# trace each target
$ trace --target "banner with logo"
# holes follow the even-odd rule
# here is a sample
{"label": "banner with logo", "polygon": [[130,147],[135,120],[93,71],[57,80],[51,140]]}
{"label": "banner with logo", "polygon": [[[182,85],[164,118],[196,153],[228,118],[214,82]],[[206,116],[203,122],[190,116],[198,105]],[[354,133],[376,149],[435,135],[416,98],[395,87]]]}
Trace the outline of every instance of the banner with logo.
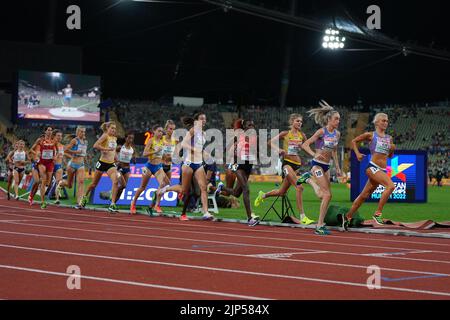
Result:
{"label": "banner with logo", "polygon": [[[130,205],[136,191],[139,187],[141,183],[142,171],[144,163],[133,165],[130,166],[131,172],[126,188],[117,202],[118,205]],[[110,196],[112,187],[112,183],[107,174],[103,174],[93,194],[92,199],[92,204],[103,204],[105,205],[110,204]],[[146,189],[142,193],[137,202],[137,206],[148,206],[151,202],[152,195],[158,188],[158,183],[155,177],[152,177],[149,181]],[[177,198],[178,194],[175,192],[166,192],[163,197],[160,204],[162,206],[177,206]],[[179,165],[172,165],[171,185],[178,185],[181,173]]]}
{"label": "banner with logo", "polygon": [[[395,152],[392,158],[388,159],[387,166],[387,174],[392,180],[395,186],[395,190],[391,195],[388,202],[427,202],[427,153],[423,151],[412,151],[400,150]],[[366,155],[360,163],[353,152],[351,156],[351,201],[354,201],[362,191],[368,179],[366,174],[366,170],[371,159],[369,150],[365,149],[360,152]],[[381,195],[385,188],[380,184],[376,190],[372,193],[366,201],[377,202],[381,197]]]}

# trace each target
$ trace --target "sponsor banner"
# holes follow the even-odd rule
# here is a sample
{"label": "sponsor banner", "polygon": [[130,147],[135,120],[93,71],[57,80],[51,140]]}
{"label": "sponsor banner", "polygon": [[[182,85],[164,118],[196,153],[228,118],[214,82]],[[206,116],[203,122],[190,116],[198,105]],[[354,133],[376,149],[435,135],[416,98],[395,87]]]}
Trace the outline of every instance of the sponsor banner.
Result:
{"label": "sponsor banner", "polygon": [[[143,164],[130,165],[131,173],[126,188],[122,193],[117,202],[118,205],[130,205],[136,191],[140,186],[142,178],[142,169],[145,165]],[[106,205],[110,203],[110,199],[109,199],[112,187],[112,183],[109,177],[105,173],[101,178],[93,194],[92,203],[95,204],[101,204]],[[158,188],[158,183],[155,177],[152,177],[149,181],[147,186],[138,199],[137,204],[139,206],[147,206],[151,204],[151,198]],[[178,194],[175,192],[166,192],[163,197],[160,204],[162,206],[177,206],[177,198]],[[171,185],[177,185],[180,180],[180,165],[172,165],[172,172]]]}
{"label": "sponsor banner", "polygon": [[[420,151],[399,151],[395,152],[394,156],[387,161],[387,175],[391,178],[395,188],[388,201],[391,202],[427,202],[427,156],[426,152]],[[363,150],[362,153],[368,155],[360,162],[357,160],[355,155],[352,151],[351,166],[351,201],[355,200],[357,196],[361,193],[368,179],[366,172],[369,162],[371,158],[368,150]],[[380,184],[373,193],[369,197],[366,201],[379,201],[385,188]],[[378,168],[368,167],[375,175],[380,171]]]}

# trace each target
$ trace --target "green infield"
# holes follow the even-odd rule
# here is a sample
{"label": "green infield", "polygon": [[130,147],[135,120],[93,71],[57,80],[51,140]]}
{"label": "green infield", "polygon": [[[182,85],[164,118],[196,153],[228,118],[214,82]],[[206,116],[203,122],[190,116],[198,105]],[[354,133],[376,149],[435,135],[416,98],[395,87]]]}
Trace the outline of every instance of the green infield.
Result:
{"label": "green infield", "polygon": [[[448,187],[443,187],[429,186],[428,191],[428,203],[417,204],[417,203],[404,204],[394,203],[389,203],[385,206],[384,213],[384,218],[398,221],[409,222],[431,219],[437,221],[446,221],[450,220],[450,209],[448,205],[448,200],[449,192]],[[251,183],[251,202],[253,212],[262,217],[276,198],[267,198],[259,207],[255,208],[253,204],[259,190],[266,192],[278,187],[273,183],[263,182],[261,183]],[[303,194],[303,198],[305,213],[312,219],[317,219],[320,202],[315,196],[312,189],[308,184]],[[351,207],[350,195],[350,191],[345,184],[333,184],[332,187],[333,198],[331,204],[343,207]],[[240,207],[235,209],[228,209],[220,208],[218,217],[236,219],[245,219],[246,216],[242,198],[239,198],[240,203]],[[365,203],[358,211],[363,217],[369,219],[377,207],[377,203]],[[295,193],[292,187],[287,195],[298,217],[298,213],[296,209]],[[267,221],[275,221],[280,222],[278,216],[271,210],[264,219]],[[69,199],[60,201],[63,204],[74,204],[73,194],[73,190],[68,190]],[[162,207],[163,211],[168,212],[181,212],[181,207]],[[276,202],[276,209],[281,209],[281,199]],[[0,186],[6,189],[6,182],[1,181]],[[129,206],[119,206],[120,209],[129,209]],[[144,207],[138,207],[138,211],[144,212]],[[90,183],[88,178],[86,185]],[[39,201],[38,196],[34,200]],[[21,190],[21,194],[25,193]]]}

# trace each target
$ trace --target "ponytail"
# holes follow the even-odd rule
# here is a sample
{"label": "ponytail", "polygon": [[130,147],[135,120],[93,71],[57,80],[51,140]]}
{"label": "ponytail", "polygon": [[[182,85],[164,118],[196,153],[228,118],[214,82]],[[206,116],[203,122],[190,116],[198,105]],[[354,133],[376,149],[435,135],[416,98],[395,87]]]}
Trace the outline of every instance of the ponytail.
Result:
{"label": "ponytail", "polygon": [[329,123],[328,122],[335,113],[339,113],[332,106],[328,105],[329,104],[322,100],[319,103],[320,107],[312,109],[307,112],[308,113],[310,117],[314,117],[315,122],[321,126],[325,126]]}

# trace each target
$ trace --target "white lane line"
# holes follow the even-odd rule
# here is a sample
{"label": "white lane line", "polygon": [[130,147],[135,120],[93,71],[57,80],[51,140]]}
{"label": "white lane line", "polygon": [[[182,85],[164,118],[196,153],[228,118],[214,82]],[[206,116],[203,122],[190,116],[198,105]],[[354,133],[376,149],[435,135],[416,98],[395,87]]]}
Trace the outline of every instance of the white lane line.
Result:
{"label": "white lane line", "polygon": [[[178,240],[185,240],[201,242],[217,243],[228,244],[226,245],[232,244],[238,246],[258,247],[279,249],[309,251],[317,251],[317,249],[309,249],[275,246],[260,245],[241,243],[225,242],[221,241],[201,240],[185,238],[173,237],[155,236],[130,233],[110,232],[104,231],[75,228],[52,226],[36,224],[12,222],[9,224],[25,225],[30,226],[50,228],[59,229],[79,231],[92,232],[105,233],[120,234],[130,236],[136,236],[154,238]],[[381,258],[426,262],[450,264],[450,261],[435,260],[393,256],[386,256],[378,256]],[[354,253],[338,251],[323,250],[333,254],[357,256],[364,256],[367,254],[361,253]],[[70,220],[72,222],[110,226],[117,226],[112,224],[82,221]],[[49,222],[56,221],[63,221],[67,224],[67,220],[51,218],[43,218],[42,219]],[[196,230],[189,233],[197,234]],[[157,228],[149,228],[155,230],[161,230]],[[166,231],[174,231],[169,229],[163,229]],[[409,249],[407,252],[413,251],[415,249]],[[437,251],[431,251],[435,253],[440,253]]]}
{"label": "white lane line", "polygon": [[[196,225],[188,224],[184,224],[169,222],[156,221],[151,219],[147,220],[139,219],[127,219],[109,216],[99,216],[90,214],[76,213],[70,213],[46,209],[46,212],[50,212],[63,215],[81,217],[79,216],[90,218],[113,220],[128,222],[134,222],[154,224],[172,225],[183,228],[195,228],[212,230],[211,229],[238,231],[256,233],[265,233],[286,234],[286,232],[278,232],[270,230],[263,230],[254,228],[250,229],[238,228],[230,228],[215,226],[210,224],[206,225],[194,224]],[[366,241],[374,241],[378,244],[381,242],[406,243],[410,244],[442,246],[449,248],[450,244],[437,243],[400,240],[394,240],[378,238],[368,238],[330,235],[326,238],[336,238]],[[317,238],[317,235],[312,234],[312,233],[302,229],[296,229],[296,233],[287,232],[287,234],[292,235],[305,236]],[[21,209],[43,213],[42,210],[29,208],[21,208]],[[17,209],[16,207],[0,205],[0,207],[5,207],[13,209]],[[450,251],[441,251],[441,253],[450,254]],[[351,245],[353,244],[342,243],[342,245]],[[292,240],[283,238],[282,240]],[[410,250],[409,248],[404,250]]]}
{"label": "white lane line", "polygon": [[328,251],[317,251],[315,252],[304,252],[300,253],[296,252],[282,253],[277,253],[257,254],[252,254],[246,255],[250,257],[265,258],[270,259],[285,258],[289,258],[295,255],[311,254],[328,253]]}
{"label": "white lane line", "polygon": [[[13,246],[0,244],[0,246],[9,247],[17,249],[46,252],[68,255],[85,256],[93,258],[116,260],[130,261],[150,264],[163,265],[168,265],[176,267],[209,270],[231,273],[243,274],[255,276],[263,276],[276,278],[291,279],[316,282],[352,286],[363,287],[367,288],[367,283],[362,283],[315,278],[267,273],[247,271],[243,270],[208,267],[194,265],[180,264],[157,261],[124,258],[86,254],[72,252],[25,247]],[[144,284],[145,286],[158,287],[158,288],[183,289],[183,291],[212,294],[249,299],[266,299],[256,297],[244,296],[207,291],[191,289],[164,286],[149,284]],[[397,287],[382,286],[380,290],[382,289],[417,293],[421,293],[435,295],[450,296],[450,292],[431,291],[427,290],[413,289]],[[92,279],[108,279],[86,276],[82,275],[81,278]],[[129,284],[137,282],[121,281],[121,283]],[[32,269],[16,267],[12,267],[15,268],[34,270],[38,269]],[[60,275],[68,276],[68,274],[62,273],[56,273]],[[0,265],[0,268],[5,267],[4,265]]]}
{"label": "white lane line", "polygon": [[[160,285],[148,283],[107,278],[84,275],[78,276],[82,279],[86,279],[105,282],[128,285],[153,288],[164,289],[172,291],[177,291],[210,295],[223,297],[227,297],[240,299],[259,300],[272,300],[272,299],[260,297],[234,294],[214,291],[202,290],[195,289],[171,286]],[[70,274],[64,273],[44,270],[40,269],[20,267],[16,266],[6,265],[0,265],[0,268],[7,269],[37,273],[59,276],[68,277]]]}
{"label": "white lane line", "polygon": [[[141,226],[106,223],[88,221],[82,220],[53,218],[39,217],[40,219],[56,221],[63,221],[64,223],[73,222],[98,225],[121,227],[143,230],[154,230],[174,232],[191,233],[197,234],[230,237],[246,238],[251,239],[255,239],[267,241],[267,237],[251,236],[246,235],[226,234],[214,232],[197,231],[193,231],[169,228],[145,227]],[[370,248],[375,248],[371,245],[351,244],[347,243],[331,242],[315,240],[288,239],[284,238],[269,238],[272,240],[301,243],[325,244],[328,245],[338,245],[347,247]],[[385,247],[376,245],[376,248],[380,249],[397,250],[423,250],[420,248],[413,248],[391,247]],[[450,254],[450,252],[433,250],[433,252],[437,253],[446,254]],[[26,216],[27,215],[15,214],[10,215]]]}
{"label": "white lane line", "polygon": [[[57,236],[42,234],[38,234],[4,231],[0,231],[0,233],[23,235],[25,236],[43,238],[59,239],[93,243],[101,243],[125,246],[133,247],[148,248],[167,250],[171,251],[186,252],[198,253],[215,255],[236,257],[255,258],[244,254],[209,251],[204,250],[186,249],[175,247],[160,246],[131,243],[126,243],[114,241],[99,240],[93,239]],[[335,263],[309,260],[282,258],[276,258],[277,260],[284,261],[304,263],[334,266],[356,268],[367,270],[367,265],[359,265]],[[437,275],[450,275],[450,274],[431,272],[411,270],[381,267],[383,270],[407,273]]]}

